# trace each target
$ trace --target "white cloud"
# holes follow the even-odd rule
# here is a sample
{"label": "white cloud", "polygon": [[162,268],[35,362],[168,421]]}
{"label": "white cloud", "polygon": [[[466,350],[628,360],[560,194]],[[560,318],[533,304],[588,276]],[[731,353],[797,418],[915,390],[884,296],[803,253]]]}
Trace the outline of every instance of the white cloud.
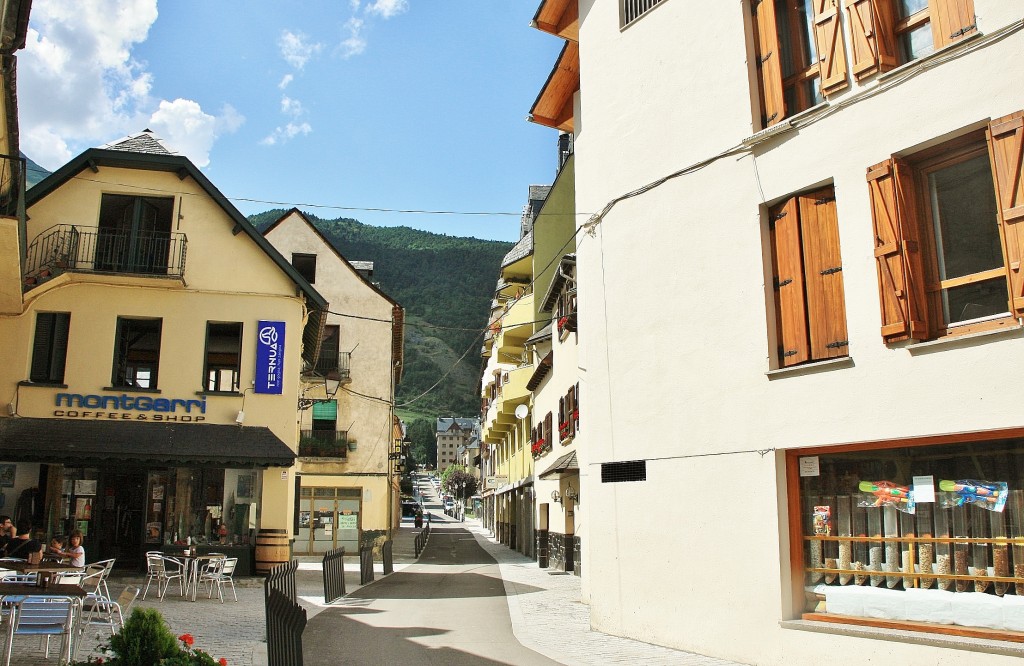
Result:
{"label": "white cloud", "polygon": [[204,167],[209,164],[209,154],[215,140],[222,133],[235,131],[245,119],[234,109],[227,104],[219,117],[205,113],[197,102],[179,98],[172,102],[161,101],[157,110],[151,115],[148,125],[155,133],[166,141],[169,146],[188,157],[197,166]]}
{"label": "white cloud", "polygon": [[295,117],[301,116],[305,111],[300,101],[291,98],[286,95],[283,95],[281,101],[281,111],[283,114]]}
{"label": "white cloud", "polygon": [[156,0],[35,0],[26,48],[19,60],[19,100],[23,151],[48,169],[56,169],[81,150],[151,127],[175,146],[200,165],[208,164],[210,148],[218,135],[236,130],[243,117],[227,105],[218,117],[206,114],[195,101],[179,99],[169,103],[151,97],[153,78],[145,63],[132,56],[135,46],[145,41],[158,16]]}
{"label": "white cloud", "polygon": [[290,83],[294,80],[294,75],[290,73],[285,75],[279,83],[278,88],[282,90],[286,89]]}
{"label": "white cloud", "polygon": [[408,4],[407,0],[377,0],[367,5],[365,11],[369,14],[374,14],[386,19],[392,18],[394,16],[403,13],[408,10]]}
{"label": "white cloud", "polygon": [[352,16],[343,27],[348,31],[349,35],[346,39],[342,41],[339,47],[342,57],[346,58],[363,53],[367,44],[361,33],[364,23],[361,19]]}
{"label": "white cloud", "polygon": [[308,122],[296,123],[289,122],[283,127],[277,127],[273,133],[264,138],[261,142],[264,145],[275,145],[284,143],[299,135],[307,135],[312,132],[312,127]]}
{"label": "white cloud", "polygon": [[350,7],[353,12],[358,11],[359,7],[360,9],[361,0],[350,0],[349,3]]}
{"label": "white cloud", "polygon": [[322,44],[308,42],[307,36],[300,32],[292,32],[284,29],[278,42],[281,54],[287,63],[296,69],[302,69],[311,58],[322,50]]}

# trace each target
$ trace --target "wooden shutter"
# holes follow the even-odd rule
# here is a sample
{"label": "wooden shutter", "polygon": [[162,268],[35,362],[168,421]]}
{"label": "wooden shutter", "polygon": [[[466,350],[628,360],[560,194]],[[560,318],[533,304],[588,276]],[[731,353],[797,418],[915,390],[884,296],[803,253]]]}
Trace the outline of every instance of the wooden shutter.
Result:
{"label": "wooden shutter", "polygon": [[779,358],[782,366],[788,366],[807,361],[810,357],[808,344],[807,317],[804,290],[802,247],[800,234],[799,209],[795,196],[769,210],[769,231],[771,247]]}
{"label": "wooden shutter", "polygon": [[774,0],[752,0],[755,23],[755,28],[758,50],[757,55],[758,59],[757,64],[761,89],[762,105],[764,116],[764,127],[769,127],[781,121],[785,115],[781,63]]}
{"label": "wooden shutter", "polygon": [[973,0],[929,0],[930,18],[935,47],[937,49],[957,41],[968,35],[972,34],[977,31],[973,4]]}
{"label": "wooden shutter", "polygon": [[1024,260],[1024,110],[995,120],[989,124],[987,135],[997,197],[997,202],[1010,294],[1010,308],[1015,316],[1024,316],[1024,270],[1021,265]]}
{"label": "wooden shutter", "polygon": [[575,402],[575,387],[570,387],[566,395],[566,419],[568,423],[568,431],[570,436],[574,436],[575,432],[574,419],[573,413],[576,409]]}
{"label": "wooden shutter", "polygon": [[566,412],[565,398],[560,396],[558,406],[558,419],[559,431],[560,435],[559,439],[561,439],[561,424],[566,422],[565,414]]}
{"label": "wooden shutter", "polygon": [[855,78],[859,80],[879,71],[887,71],[896,67],[898,63],[895,30],[895,15],[892,3],[888,0],[845,0],[845,6],[847,11],[850,36],[852,70]]}
{"label": "wooden shutter", "polygon": [[580,429],[580,418],[579,420],[580,402],[579,398],[580,392],[580,387],[578,381],[574,388],[574,409],[575,413],[574,420],[574,428],[577,433]]}
{"label": "wooden shutter", "polygon": [[50,381],[50,358],[53,345],[54,313],[37,313],[30,374],[30,381],[43,382]]}
{"label": "wooden shutter", "polygon": [[848,352],[844,291],[834,188],[830,187],[819,191],[803,194],[798,197],[798,203],[802,242],[807,316],[811,359],[821,359],[846,356]]}
{"label": "wooden shutter", "polygon": [[544,429],[546,445],[550,447],[553,443],[554,440],[553,435],[553,423],[552,425],[553,416],[551,412],[548,412],[545,417],[544,422]]}
{"label": "wooden shutter", "polygon": [[930,335],[924,277],[919,244],[913,175],[913,171],[900,160],[894,158],[869,168],[867,174],[875,239],[875,254],[878,280],[883,339],[888,343],[907,339],[927,339]]}
{"label": "wooden shutter", "polygon": [[844,40],[841,31],[838,4],[839,0],[813,0],[814,21],[814,32],[818,53],[822,92],[829,93],[848,87]]}

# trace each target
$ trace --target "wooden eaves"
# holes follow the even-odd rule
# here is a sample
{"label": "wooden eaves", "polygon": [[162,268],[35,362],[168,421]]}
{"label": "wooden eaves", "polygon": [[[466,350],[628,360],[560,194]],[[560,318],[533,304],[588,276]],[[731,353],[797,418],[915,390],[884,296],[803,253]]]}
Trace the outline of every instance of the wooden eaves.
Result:
{"label": "wooden eaves", "polygon": [[574,41],[578,41],[578,0],[543,0],[538,8],[532,21],[531,25],[542,31]]}
{"label": "wooden eaves", "polygon": [[573,132],[574,122],[573,98],[580,85],[579,48],[577,42],[567,40],[548,78],[531,109],[530,121],[567,132]]}

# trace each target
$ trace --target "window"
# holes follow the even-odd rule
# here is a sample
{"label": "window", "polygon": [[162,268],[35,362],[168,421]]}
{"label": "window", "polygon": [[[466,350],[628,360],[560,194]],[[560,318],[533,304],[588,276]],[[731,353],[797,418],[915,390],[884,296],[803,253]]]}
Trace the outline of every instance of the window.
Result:
{"label": "window", "polygon": [[240,386],[239,377],[240,373],[242,334],[242,323],[221,323],[207,322],[206,355],[204,369],[204,391],[238,392]]}
{"label": "window", "polygon": [[157,385],[162,323],[162,319],[136,319],[117,317],[114,364],[112,376],[112,386],[122,388],[156,389]]}
{"label": "window", "polygon": [[171,247],[171,235],[174,199],[110,194],[102,194],[94,263],[96,270],[152,274],[167,274]]}
{"label": "window", "polygon": [[[1020,629],[1019,601],[1024,589],[1024,546],[1007,544],[1024,529],[1024,440],[1020,428],[999,433],[975,433],[786,452],[790,513],[790,550],[795,570],[804,572],[803,583],[824,596],[826,604],[800,597],[798,611],[810,612],[803,619],[857,617],[856,624],[877,623],[884,627],[964,635],[968,626],[999,630]],[[915,623],[894,627],[892,623],[911,620]],[[813,464],[800,469],[804,456]],[[1003,638],[993,631],[986,638]],[[863,601],[870,591],[873,602]]]}
{"label": "window", "polygon": [[845,0],[850,27],[852,71],[856,79],[860,79],[880,71],[886,71],[904,63],[912,61],[976,32],[973,0]]}
{"label": "window", "polygon": [[986,131],[974,133],[906,158],[893,158],[867,169],[874,226],[883,338],[887,343],[909,339],[922,340],[1004,326],[1024,315],[1024,279],[1020,269],[1024,251],[1024,186],[1021,182],[1024,145],[1024,111],[991,122]]}
{"label": "window", "polygon": [[769,210],[769,236],[771,252],[778,352],[777,361],[782,367],[848,355],[844,294],[834,189],[830,187],[789,197]]}
{"label": "window", "polygon": [[316,262],[317,256],[313,254],[292,253],[292,265],[307,282],[314,285],[316,274]]}
{"label": "window", "polygon": [[337,400],[331,400],[326,402],[316,403],[313,405],[312,416],[312,429],[315,433],[320,432],[328,432],[332,434],[335,432],[337,423]]}
{"label": "window", "polygon": [[769,127],[794,114],[816,105],[824,100],[824,95],[847,87],[845,49],[835,0],[752,0],[762,105],[762,127]]}
{"label": "window", "polygon": [[337,325],[328,325],[324,327],[324,337],[321,344],[320,353],[315,368],[315,372],[325,375],[332,372],[337,373],[339,369],[339,359],[340,327]]}
{"label": "window", "polygon": [[30,373],[30,381],[35,382],[64,384],[64,379],[70,319],[70,313],[42,313],[37,313]]}
{"label": "window", "polygon": [[638,19],[664,0],[620,0],[620,26],[625,27]]}

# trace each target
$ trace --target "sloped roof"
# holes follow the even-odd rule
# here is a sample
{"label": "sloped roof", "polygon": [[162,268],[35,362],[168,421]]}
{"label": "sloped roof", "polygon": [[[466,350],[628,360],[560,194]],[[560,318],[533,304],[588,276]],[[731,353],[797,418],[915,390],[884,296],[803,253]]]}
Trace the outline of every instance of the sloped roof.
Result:
{"label": "sloped roof", "polygon": [[506,254],[501,263],[501,268],[504,268],[526,257],[530,256],[533,252],[533,232],[532,230],[521,238],[519,242]]}
{"label": "sloped roof", "polygon": [[154,134],[151,130],[147,129],[139,133],[127,136],[99,147],[105,149],[148,154],[177,155],[177,151],[171,150],[165,142]]}
{"label": "sloped roof", "polygon": [[443,433],[453,429],[460,430],[473,431],[478,427],[479,423],[478,419],[472,418],[448,417],[442,417],[437,419],[436,429],[438,433]]}

